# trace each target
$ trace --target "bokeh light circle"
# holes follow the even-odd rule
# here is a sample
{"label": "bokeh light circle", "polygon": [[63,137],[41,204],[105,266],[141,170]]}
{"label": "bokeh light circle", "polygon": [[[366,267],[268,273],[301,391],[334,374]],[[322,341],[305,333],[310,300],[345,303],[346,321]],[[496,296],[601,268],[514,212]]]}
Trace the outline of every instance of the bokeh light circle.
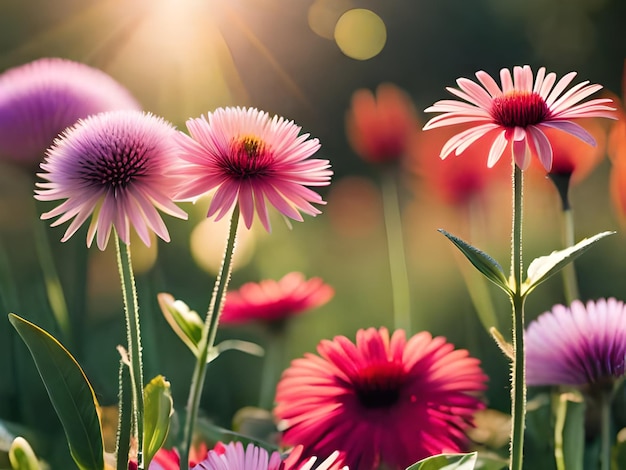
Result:
{"label": "bokeh light circle", "polygon": [[338,20],[335,26],[334,37],[336,43],[340,49],[346,56],[359,60],[367,60],[373,58],[381,52],[385,45],[387,37],[386,27],[383,21],[377,14],[370,10],[358,8],[346,11]]}

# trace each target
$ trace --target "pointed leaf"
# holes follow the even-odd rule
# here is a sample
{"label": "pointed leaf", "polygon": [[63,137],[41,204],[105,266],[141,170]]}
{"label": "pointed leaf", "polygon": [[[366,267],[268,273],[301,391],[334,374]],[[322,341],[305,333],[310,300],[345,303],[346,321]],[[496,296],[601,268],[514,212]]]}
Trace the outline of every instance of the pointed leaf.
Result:
{"label": "pointed leaf", "polygon": [[231,339],[222,341],[210,350],[207,357],[207,363],[209,363],[216,359],[222,353],[229,350],[235,350],[259,357],[264,356],[265,350],[256,343],[240,340]]}
{"label": "pointed leaf", "polygon": [[170,425],[170,418],[173,412],[173,403],[170,388],[170,383],[165,380],[163,376],[158,375],[147,384],[144,391],[144,467],[148,468],[153,457],[162,446],[167,436]]}
{"label": "pointed leaf", "polygon": [[466,454],[442,454],[429,457],[418,462],[407,468],[407,470],[474,470],[477,460],[477,452]]}
{"label": "pointed leaf", "polygon": [[[129,453],[131,445],[132,426],[133,422],[132,397],[132,385],[130,373],[130,369],[122,357],[120,361],[120,365],[118,381],[119,386],[118,395],[118,424],[116,444],[116,470],[128,470]],[[123,351],[121,345],[117,350]]]}
{"label": "pointed leaf", "polygon": [[524,282],[522,288],[522,295],[526,295],[538,285],[563,268],[563,267],[577,258],[594,244],[607,236],[614,234],[614,231],[606,231],[597,234],[590,238],[586,238],[575,245],[559,251],[553,251],[550,255],[538,257],[530,263],[527,272],[527,278]]}
{"label": "pointed leaf", "polygon": [[182,340],[197,358],[199,352],[198,345],[201,339],[204,323],[198,313],[192,310],[183,302],[175,299],[169,293],[160,293],[157,297],[163,314],[172,329]]}
{"label": "pointed leaf", "polygon": [[509,294],[511,294],[511,290],[509,286],[507,278],[502,268],[492,257],[475,247],[442,229],[437,230],[448,238],[466,257],[477,269],[491,281]]}
{"label": "pointed leaf", "polygon": [[41,328],[14,314],[9,314],[9,319],[29,349],[57,414],[63,426],[72,457],[80,470],[100,470],[104,468],[103,439],[97,408],[98,404],[93,390],[82,369],[69,352],[53,337]]}

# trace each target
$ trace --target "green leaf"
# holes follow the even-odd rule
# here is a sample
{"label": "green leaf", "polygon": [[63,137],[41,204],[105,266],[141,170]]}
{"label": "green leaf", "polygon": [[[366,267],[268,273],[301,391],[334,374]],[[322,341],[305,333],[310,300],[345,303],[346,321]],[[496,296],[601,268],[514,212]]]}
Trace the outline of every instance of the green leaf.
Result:
{"label": "green leaf", "polygon": [[9,459],[13,470],[41,470],[41,467],[35,454],[28,442],[23,437],[16,437],[11,446],[9,453]]}
{"label": "green leaf", "polygon": [[498,456],[494,455],[485,455],[479,454],[477,461],[475,465],[475,470],[502,470],[508,466],[508,461]]}
{"label": "green leaf", "polygon": [[437,230],[448,238],[466,257],[472,264],[476,268],[491,281],[510,295],[513,294],[509,286],[507,278],[502,268],[492,257],[475,247],[442,229]]}
{"label": "green leaf", "polygon": [[553,405],[555,417],[555,447],[554,451],[556,460],[562,462],[563,468],[570,470],[583,470],[585,442],[585,401],[581,394],[576,391],[571,392],[559,393],[553,394]]}
{"label": "green leaf", "polygon": [[560,270],[566,265],[574,260],[587,250],[594,244],[607,236],[614,234],[614,231],[606,231],[597,234],[590,238],[586,238],[575,245],[559,251],[553,251],[550,255],[539,257],[532,261],[528,267],[527,274],[527,279],[523,282],[522,291],[522,295],[526,295],[538,285]]}
{"label": "green leaf", "polygon": [[[119,383],[118,398],[118,424],[116,444],[116,466],[117,470],[128,470],[128,464],[133,421],[132,398],[132,385],[130,373],[130,369],[123,359],[120,359],[120,365],[118,383]],[[125,352],[121,346],[117,348],[120,353]]]}
{"label": "green leaf", "polygon": [[153,457],[162,446],[167,436],[170,425],[170,418],[173,412],[173,403],[170,388],[170,383],[165,380],[163,376],[158,375],[147,384],[144,390],[144,468],[148,468]]}
{"label": "green leaf", "polygon": [[100,470],[104,468],[103,441],[102,432],[97,410],[98,404],[93,390],[82,369],[69,352],[53,337],[41,328],[14,314],[9,314],[9,320],[28,347],[57,414],[63,426],[72,457],[80,470]]}
{"label": "green leaf", "polygon": [[407,470],[474,470],[477,462],[477,452],[466,454],[442,454],[429,457],[418,462],[407,468]]}
{"label": "green leaf", "polygon": [[167,293],[161,293],[157,296],[159,305],[165,318],[173,330],[189,348],[197,358],[199,354],[198,345],[201,339],[204,323],[198,313],[192,310],[183,302],[179,300],[175,300],[174,297]]}
{"label": "green leaf", "polygon": [[260,346],[255,343],[241,340],[230,339],[232,340],[224,340],[210,350],[207,357],[207,363],[209,363],[216,359],[222,353],[229,350],[235,350],[259,357],[263,357],[266,351]]}

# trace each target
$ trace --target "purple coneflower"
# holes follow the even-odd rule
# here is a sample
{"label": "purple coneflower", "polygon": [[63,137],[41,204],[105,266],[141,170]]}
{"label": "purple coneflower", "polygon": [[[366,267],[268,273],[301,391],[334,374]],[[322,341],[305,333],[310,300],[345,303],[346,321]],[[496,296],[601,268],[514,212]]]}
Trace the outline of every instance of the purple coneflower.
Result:
{"label": "purple coneflower", "polygon": [[44,58],[9,69],[0,75],[0,156],[29,167],[33,167],[39,164],[43,158],[46,150],[63,130],[76,123],[78,119],[102,112],[117,110],[138,110],[142,108],[125,88],[104,72],[80,63],[58,58]]}
{"label": "purple coneflower", "polygon": [[556,73],[546,73],[545,67],[540,68],[534,78],[531,68],[527,66],[514,66],[513,79],[509,70],[504,68],[500,70],[501,88],[490,75],[483,71],[476,72],[476,76],[480,84],[465,78],[459,78],[457,82],[459,89],[448,87],[448,91],[465,101],[451,100],[440,100],[424,111],[442,113],[426,123],[424,130],[445,126],[469,123],[471,127],[448,140],[441,150],[440,157],[445,158],[454,152],[457,156],[476,141],[488,134],[492,142],[487,163],[490,168],[499,160],[507,145],[511,145],[516,164],[521,169],[528,168],[531,154],[536,154],[546,170],[550,172],[553,157],[550,141],[544,132],[545,128],[556,128],[575,136],[592,146],[596,143],[591,134],[571,119],[589,117],[603,117],[615,119],[614,108],[607,106],[612,100],[604,98],[580,102],[601,89],[601,85],[590,85],[588,81],[581,82],[563,93],[577,73],[569,72],[556,83]]}
{"label": "purple coneflower", "polygon": [[304,220],[300,212],[315,216],[321,212],[310,203],[324,204],[321,196],[306,186],[328,186],[332,174],[328,160],[308,159],[321,147],[317,139],[310,139],[308,134],[299,135],[301,128],[292,122],[276,116],[270,118],[268,113],[252,108],[221,108],[200,118],[187,120],[187,127],[192,137],[180,133],[180,141],[183,148],[182,158],[188,162],[177,171],[185,180],[184,186],[178,194],[176,199],[193,199],[214,189],[215,193],[210,204],[207,217],[217,214],[216,221],[225,216],[235,205],[239,206],[246,227],[250,228],[255,211],[266,230],[270,230],[267,201],[285,216],[300,221]]}
{"label": "purple coneflower", "polygon": [[578,386],[611,383],[625,374],[626,348],[626,308],[623,302],[612,298],[589,301],[586,305],[576,299],[569,308],[562,305],[555,305],[551,312],[544,313],[529,325],[525,334],[526,349],[527,385],[569,385]]}
{"label": "purple coneflower", "polygon": [[150,243],[149,229],[165,240],[170,241],[168,231],[157,209],[176,217],[187,218],[187,214],[172,202],[173,192],[178,180],[172,176],[171,167],[177,160],[176,130],[162,118],[136,111],[116,111],[96,115],[80,121],[54,142],[41,166],[44,172],[37,175],[46,181],[37,183],[36,198],[42,201],[65,200],[60,205],[41,215],[42,219],[58,218],[51,226],[55,226],[73,219],[61,240],[66,241],[76,232],[89,216],[93,215],[87,235],[87,245],[90,246],[97,233],[97,246],[102,250],[106,248],[112,227],[127,245],[130,241],[130,226],[134,227],[141,240],[149,247]]}

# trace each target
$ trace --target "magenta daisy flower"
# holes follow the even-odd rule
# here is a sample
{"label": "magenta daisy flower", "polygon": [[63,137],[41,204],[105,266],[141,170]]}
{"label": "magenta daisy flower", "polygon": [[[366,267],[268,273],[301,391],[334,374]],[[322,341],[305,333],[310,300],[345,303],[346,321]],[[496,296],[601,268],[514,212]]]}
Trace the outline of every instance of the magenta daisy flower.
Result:
{"label": "magenta daisy flower", "polygon": [[576,386],[610,383],[625,374],[626,346],[626,308],[623,302],[612,298],[589,301],[586,305],[576,299],[569,308],[562,305],[555,305],[551,312],[546,312],[530,323],[525,334],[526,349],[527,381],[528,385],[572,385]]}
{"label": "magenta daisy flower", "polygon": [[43,58],[30,63],[9,69],[0,75],[0,156],[30,167],[38,165],[43,158],[46,150],[64,129],[76,123],[77,119],[101,112],[117,110],[140,110],[140,105],[125,88],[104,72],[80,63],[58,58]]}
{"label": "magenta daisy flower", "polygon": [[189,163],[178,170],[185,179],[184,186],[177,196],[178,199],[191,199],[216,189],[208,210],[208,217],[215,215],[217,221],[238,204],[246,226],[250,229],[255,211],[266,230],[270,231],[267,201],[285,216],[299,221],[303,220],[301,212],[314,216],[321,212],[310,203],[325,204],[320,195],[306,186],[328,186],[332,174],[328,160],[308,159],[321,147],[317,139],[309,139],[309,134],[299,135],[301,128],[281,117],[270,118],[268,113],[251,108],[221,108],[200,118],[187,120],[187,127],[191,136],[180,133],[183,150],[182,158]]}
{"label": "magenta daisy flower", "polygon": [[220,319],[222,323],[243,323],[256,320],[273,323],[282,321],[291,316],[326,304],[334,296],[334,289],[317,277],[306,280],[300,272],[291,272],[278,281],[270,280],[264,280],[259,283],[246,283],[236,291],[232,291],[227,294],[225,305]]}
{"label": "magenta daisy flower", "polygon": [[310,354],[295,360],[284,373],[277,387],[275,414],[283,431],[283,441],[285,445],[303,444],[305,455],[326,455],[336,449],[345,455],[344,462],[350,467],[366,470],[380,468],[403,469],[421,459],[437,453],[460,451],[466,443],[465,429],[471,426],[474,412],[484,407],[478,396],[485,387],[486,377],[479,366],[479,360],[469,357],[467,350],[457,350],[442,337],[433,338],[428,332],[422,332],[406,340],[404,331],[397,329],[390,338],[388,329],[371,329],[357,331],[356,345],[344,336],[322,341],[317,348],[321,357]]}
{"label": "magenta daisy flower", "polygon": [[[232,442],[227,444],[218,443],[215,449],[211,450],[205,460],[194,467],[193,470],[310,470],[315,464],[318,458],[312,457],[303,461],[300,459],[301,453],[301,446],[295,448],[284,461],[279,451],[269,454],[265,449],[250,443],[245,449],[241,442]],[[331,470],[348,469],[343,466],[338,452],[334,452],[328,458],[317,465],[315,470]]]}
{"label": "magenta daisy flower", "polygon": [[61,241],[67,241],[93,213],[87,236],[87,245],[90,246],[97,233],[97,246],[102,250],[106,248],[112,227],[126,244],[130,243],[130,226],[133,226],[140,238],[146,245],[150,245],[150,229],[163,239],[169,241],[168,231],[157,209],[176,217],[187,218],[187,214],[171,201],[177,181],[171,174],[171,164],[177,157],[176,132],[170,124],[158,117],[136,111],[117,111],[95,115],[80,121],[64,133],[49,150],[41,168],[45,171],[37,175],[46,181],[37,183],[36,198],[42,201],[66,200],[58,206],[42,215],[42,219],[58,218],[51,226],[56,226],[73,219]]}
{"label": "magenta daisy flower", "polygon": [[545,67],[540,68],[534,78],[531,68],[515,66],[512,74],[506,67],[500,71],[501,88],[490,75],[483,71],[476,72],[476,76],[480,84],[465,78],[459,78],[457,82],[459,89],[448,87],[448,91],[465,101],[451,100],[440,100],[424,111],[442,113],[426,123],[424,130],[445,126],[468,123],[471,127],[448,140],[441,150],[440,157],[445,158],[453,152],[458,155],[480,138],[488,135],[492,142],[487,163],[490,168],[499,160],[507,145],[511,145],[516,164],[522,169],[528,168],[531,154],[536,154],[546,170],[550,171],[552,164],[552,147],[544,131],[548,128],[555,128],[568,133],[591,145],[595,145],[595,141],[591,134],[571,120],[586,117],[603,117],[615,119],[614,108],[607,106],[613,100],[601,98],[581,103],[587,97],[600,90],[601,86],[584,81],[563,92],[576,76],[575,72],[568,73],[557,82],[555,73],[546,73]]}

